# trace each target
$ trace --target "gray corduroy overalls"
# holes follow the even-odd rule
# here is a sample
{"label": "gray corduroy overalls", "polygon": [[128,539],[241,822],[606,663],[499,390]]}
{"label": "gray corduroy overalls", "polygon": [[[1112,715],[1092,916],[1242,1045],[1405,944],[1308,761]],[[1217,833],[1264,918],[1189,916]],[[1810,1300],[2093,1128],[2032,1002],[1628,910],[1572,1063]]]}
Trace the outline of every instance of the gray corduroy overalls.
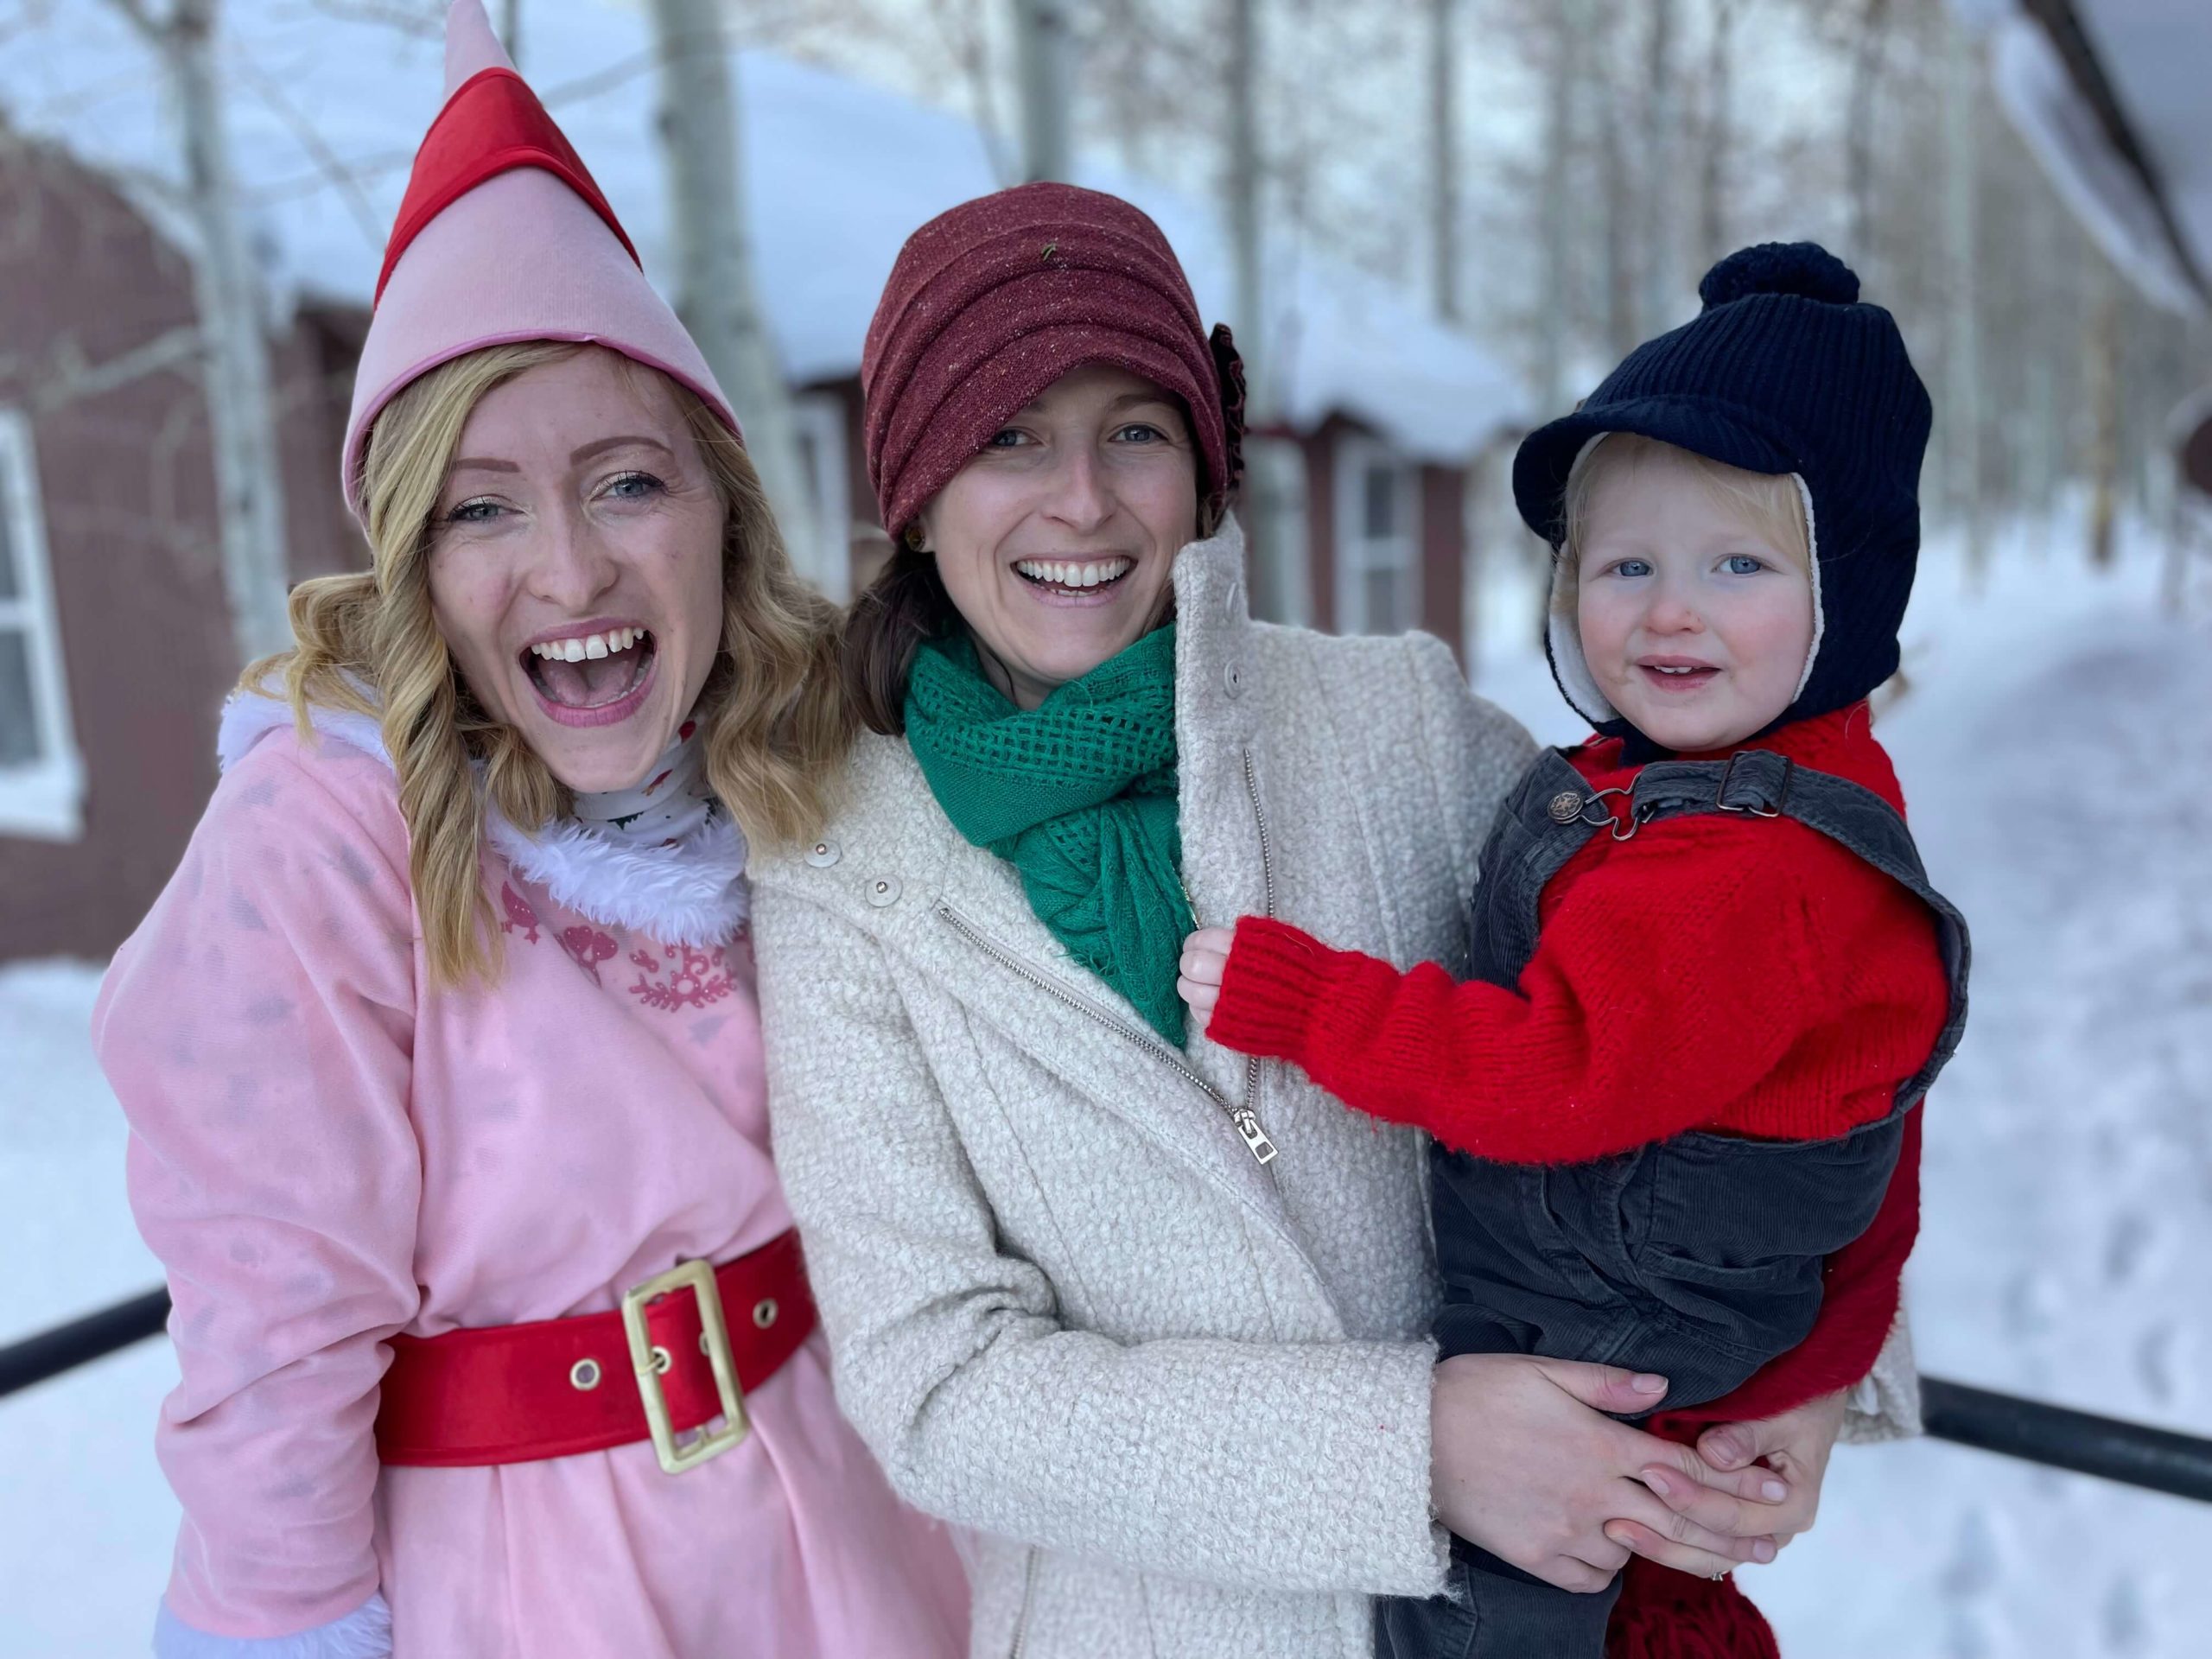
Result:
{"label": "gray corduroy overalls", "polygon": [[[1435,1326],[1442,1353],[1529,1352],[1658,1371],[1671,1381],[1661,1410],[1717,1400],[1809,1334],[1820,1309],[1824,1262],[1872,1224],[1896,1165],[1905,1121],[1955,1051],[1965,1024],[1970,944],[1964,918],[1929,885],[1904,818],[1872,791],[1767,751],[1743,750],[1725,762],[1656,761],[1640,770],[1618,815],[1556,749],[1539,757],[1501,812],[1483,854],[1472,910],[1474,976],[1512,988],[1536,950],[1542,890],[1593,834],[1629,838],[1650,822],[1712,812],[1796,819],[1907,887],[1933,912],[1949,982],[1949,1016],[1924,1066],[1899,1086],[1888,1115],[1831,1140],[1777,1143],[1694,1131],[1592,1162],[1550,1166],[1503,1164],[1433,1146],[1431,1155],[1433,1214],[1446,1303]],[[1376,1650],[1387,1659],[1599,1659],[1617,1587],[1584,1596],[1555,1589],[1462,1541],[1455,1541],[1452,1597],[1379,1603]]]}

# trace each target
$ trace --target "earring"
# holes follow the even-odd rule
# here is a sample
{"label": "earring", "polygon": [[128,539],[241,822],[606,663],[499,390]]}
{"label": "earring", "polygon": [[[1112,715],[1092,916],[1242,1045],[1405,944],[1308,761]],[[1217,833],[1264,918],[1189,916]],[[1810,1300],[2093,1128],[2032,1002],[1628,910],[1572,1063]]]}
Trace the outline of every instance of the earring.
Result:
{"label": "earring", "polygon": [[902,538],[907,549],[916,553],[925,553],[928,550],[925,545],[926,537],[919,524],[914,523],[907,525]]}

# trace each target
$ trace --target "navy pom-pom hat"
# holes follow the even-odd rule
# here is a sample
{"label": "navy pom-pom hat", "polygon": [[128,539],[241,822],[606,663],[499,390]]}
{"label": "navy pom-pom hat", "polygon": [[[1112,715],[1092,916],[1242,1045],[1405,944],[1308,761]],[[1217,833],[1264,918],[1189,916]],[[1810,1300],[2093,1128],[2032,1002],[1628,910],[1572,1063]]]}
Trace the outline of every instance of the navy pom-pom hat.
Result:
{"label": "navy pom-pom hat", "polygon": [[[1844,263],[1815,243],[1758,245],[1726,257],[1700,283],[1703,308],[1694,320],[1635,349],[1574,411],[1529,435],[1514,462],[1515,499],[1524,521],[1557,549],[1563,543],[1565,486],[1577,458],[1595,437],[1613,433],[1637,434],[1755,474],[1796,475],[1802,486],[1812,537],[1816,628],[1814,652],[1794,703],[1765,730],[1846,707],[1867,696],[1897,669],[1897,631],[1909,598],[1920,541],[1918,480],[1931,426],[1931,404],[1890,312],[1859,301],[1859,278]],[[1568,702],[1607,735],[1641,737],[1597,692],[1570,620],[1549,632],[1553,672]]]}

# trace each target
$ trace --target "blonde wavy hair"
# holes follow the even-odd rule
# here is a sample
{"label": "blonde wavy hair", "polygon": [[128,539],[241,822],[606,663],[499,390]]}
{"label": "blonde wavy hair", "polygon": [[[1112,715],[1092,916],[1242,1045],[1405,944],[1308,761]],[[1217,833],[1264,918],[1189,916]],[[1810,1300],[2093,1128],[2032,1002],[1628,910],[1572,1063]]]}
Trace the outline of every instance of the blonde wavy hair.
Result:
{"label": "blonde wavy hair", "polygon": [[[310,736],[313,704],[375,718],[397,773],[399,806],[410,833],[410,875],[433,982],[448,987],[498,976],[501,942],[480,872],[487,799],[513,824],[535,829],[569,809],[569,792],[513,728],[491,717],[465,684],[435,620],[427,575],[434,509],[467,419],[483,395],[528,370],[594,347],[536,340],[485,347],[425,372],[379,412],[367,443],[362,479],[372,569],[302,582],[289,597],[295,647],[249,665],[239,686],[255,695],[279,677],[303,739]],[[855,728],[836,673],[838,611],[796,576],[754,468],[743,448],[696,393],[667,378],[725,508],[722,626],[718,652],[700,697],[709,781],[754,845],[782,845],[814,836],[826,815],[825,783],[835,775]],[[658,372],[618,358],[635,375]]]}
{"label": "blonde wavy hair", "polygon": [[1679,447],[1631,433],[1610,433],[1586,446],[1573,462],[1564,490],[1563,517],[1566,529],[1551,595],[1553,613],[1573,618],[1579,602],[1580,556],[1586,541],[1592,507],[1600,480],[1613,472],[1632,472],[1646,465],[1672,465],[1688,469],[1697,478],[1715,506],[1737,517],[1808,575],[1812,559],[1810,533],[1800,487],[1794,475],[1759,474],[1732,467]]}

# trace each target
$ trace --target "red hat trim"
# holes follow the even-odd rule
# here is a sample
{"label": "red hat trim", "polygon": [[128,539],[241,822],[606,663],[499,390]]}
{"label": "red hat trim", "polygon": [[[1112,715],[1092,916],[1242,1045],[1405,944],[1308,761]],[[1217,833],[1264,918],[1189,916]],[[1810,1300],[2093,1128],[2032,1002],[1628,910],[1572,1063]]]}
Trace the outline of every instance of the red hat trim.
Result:
{"label": "red hat trim", "polygon": [[560,178],[601,217],[632,260],[642,266],[634,247],[577,154],[529,87],[512,69],[496,67],[482,70],[458,87],[432,124],[419,150],[372,300],[378,301],[397,264],[415,238],[452,202],[496,175],[518,168],[538,167]]}

